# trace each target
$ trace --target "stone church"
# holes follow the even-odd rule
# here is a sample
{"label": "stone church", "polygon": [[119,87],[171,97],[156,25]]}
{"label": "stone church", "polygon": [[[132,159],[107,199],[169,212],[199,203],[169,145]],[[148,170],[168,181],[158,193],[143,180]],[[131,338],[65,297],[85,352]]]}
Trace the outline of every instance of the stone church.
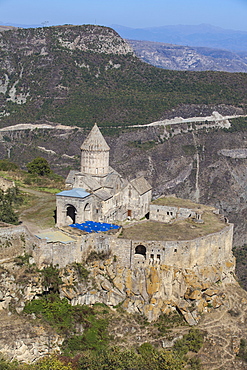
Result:
{"label": "stone church", "polygon": [[80,172],[74,171],[70,171],[66,181],[71,189],[60,192],[56,195],[57,217],[57,225],[58,227],[76,223],[82,223],[89,220],[100,222],[107,222],[122,221],[126,219],[139,219],[149,214],[149,209],[152,193],[152,188],[145,178],[141,177],[128,181],[125,179],[109,165],[109,148],[96,123],[81,146],[81,167]]}

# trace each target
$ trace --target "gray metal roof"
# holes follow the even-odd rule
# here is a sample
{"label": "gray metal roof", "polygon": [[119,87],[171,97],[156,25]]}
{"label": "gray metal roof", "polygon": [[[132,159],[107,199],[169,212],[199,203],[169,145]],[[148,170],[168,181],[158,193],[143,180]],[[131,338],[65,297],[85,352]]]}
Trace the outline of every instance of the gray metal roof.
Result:
{"label": "gray metal roof", "polygon": [[65,181],[66,184],[71,184],[71,186],[74,182],[75,178],[75,174],[79,172],[75,170],[70,170],[68,175],[67,176],[66,180]]}
{"label": "gray metal roof", "polygon": [[138,178],[137,178],[130,181],[133,186],[137,191],[140,195],[141,195],[151,190],[153,188],[143,176]]}
{"label": "gray metal roof", "polygon": [[94,195],[95,195],[102,200],[106,201],[107,200],[111,198],[113,196],[107,192],[107,191],[103,189],[100,189],[96,191],[95,190]]}
{"label": "gray metal roof", "polygon": [[91,190],[94,191],[100,188],[101,188],[101,186],[97,180],[93,177],[87,174],[88,175],[84,175],[81,177],[86,186]]}
{"label": "gray metal roof", "polygon": [[84,198],[90,195],[90,193],[86,192],[84,189],[80,188],[74,188],[74,189],[62,191],[62,192],[55,194],[58,196],[70,197],[79,198]]}

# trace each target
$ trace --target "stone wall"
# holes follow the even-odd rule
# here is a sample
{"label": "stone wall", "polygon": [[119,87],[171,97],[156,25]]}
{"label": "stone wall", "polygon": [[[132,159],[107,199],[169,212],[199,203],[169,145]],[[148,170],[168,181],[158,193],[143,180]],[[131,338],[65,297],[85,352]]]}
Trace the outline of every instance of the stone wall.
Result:
{"label": "stone wall", "polygon": [[21,255],[25,252],[31,253],[33,249],[38,245],[39,241],[36,237],[31,234],[26,227],[21,225],[19,226],[6,225],[7,226],[0,227],[0,262],[3,262],[7,260]]}
{"label": "stone wall", "polygon": [[[21,226],[0,227],[1,253],[2,263],[25,252],[31,253],[34,261],[41,268],[50,264],[57,265],[61,268],[74,262],[84,263],[93,251],[99,254],[96,258],[87,263],[86,268],[90,271],[89,285],[76,280],[72,290],[71,288],[74,278],[69,279],[68,290],[64,284],[60,295],[66,297],[74,304],[92,304],[99,302],[112,306],[120,304],[129,312],[141,312],[151,321],[157,319],[162,312],[168,313],[178,309],[192,326],[197,323],[201,314],[224,304],[224,299],[219,290],[219,285],[234,281],[235,260],[231,251],[232,245],[233,225],[230,224],[220,231],[197,239],[184,241],[150,241],[122,239],[116,235],[98,234],[77,235],[74,242],[66,243],[49,243],[45,240],[41,240],[31,235],[25,227]],[[28,289],[25,299],[33,299],[36,293],[40,295],[40,287]],[[8,301],[5,301],[3,307],[8,307]]]}
{"label": "stone wall", "polygon": [[82,240],[81,246],[84,251],[84,258],[93,247],[106,252],[111,252],[110,256],[105,259],[94,261],[91,266],[91,273],[94,278],[95,284],[94,289],[85,290],[79,286],[74,294],[68,293],[72,304],[92,304],[99,302],[112,306],[120,304],[129,312],[136,312],[144,314],[151,321],[157,319],[161,313],[167,313],[177,310],[181,312],[189,324],[193,325],[197,323],[201,314],[207,312],[224,304],[224,298],[221,294],[219,288],[230,282],[234,282],[235,259],[231,253],[233,225],[227,225],[224,229],[217,233],[189,241],[159,241],[136,241],[94,234]]}
{"label": "stone wall", "polygon": [[0,177],[0,189],[4,191],[5,193],[9,188],[13,188],[15,185],[16,184],[12,181],[6,179],[2,177]]}
{"label": "stone wall", "polygon": [[49,243],[44,240],[41,240],[32,235],[25,226],[8,226],[0,228],[0,260],[2,260],[20,255],[25,251],[33,254],[35,261],[38,265],[47,264],[54,264],[63,267],[73,262],[83,262],[92,251],[101,252],[115,256],[120,265],[134,269],[139,266],[148,266],[165,265],[172,266],[176,268],[186,268],[193,269],[199,266],[209,266],[221,264],[232,258],[232,248],[233,224],[228,224],[221,231],[192,240],[176,241],[154,241],[132,240],[119,238],[114,235],[100,234],[94,233],[75,237],[75,242],[65,243]]}
{"label": "stone wall", "polygon": [[174,219],[185,219],[190,217],[194,218],[199,219],[201,218],[201,214],[199,210],[195,210],[187,208],[176,207],[151,204],[150,207],[150,217],[148,217],[152,220],[163,222],[167,222],[167,223]]}

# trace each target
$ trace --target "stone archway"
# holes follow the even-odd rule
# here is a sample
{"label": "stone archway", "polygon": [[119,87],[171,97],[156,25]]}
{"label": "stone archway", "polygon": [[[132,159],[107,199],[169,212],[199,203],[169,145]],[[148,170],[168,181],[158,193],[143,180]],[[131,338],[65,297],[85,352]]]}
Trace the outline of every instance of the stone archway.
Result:
{"label": "stone archway", "polygon": [[68,222],[73,224],[76,223],[76,216],[77,212],[76,208],[72,205],[67,205],[66,212],[66,214]]}
{"label": "stone archway", "polygon": [[138,245],[137,247],[136,245],[135,251],[135,255],[138,254],[144,256],[146,259],[146,247],[142,245]]}
{"label": "stone archway", "polygon": [[87,203],[84,208],[84,221],[88,221],[91,220],[91,208],[90,203]]}

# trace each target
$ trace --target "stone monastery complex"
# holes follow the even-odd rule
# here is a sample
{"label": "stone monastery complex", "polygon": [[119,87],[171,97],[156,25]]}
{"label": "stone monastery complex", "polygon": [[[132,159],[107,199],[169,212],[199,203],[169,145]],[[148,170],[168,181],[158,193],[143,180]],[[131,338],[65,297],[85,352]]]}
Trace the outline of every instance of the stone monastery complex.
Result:
{"label": "stone monastery complex", "polygon": [[[141,312],[150,320],[156,319],[161,312],[168,313],[174,310],[179,310],[190,324],[198,322],[201,313],[207,312],[209,306],[216,308],[223,304],[223,299],[215,285],[220,282],[232,282],[236,263],[232,253],[233,227],[215,208],[172,197],[163,197],[152,201],[152,187],[143,176],[129,181],[109,166],[109,147],[96,124],[81,146],[81,171],[70,171],[66,181],[68,189],[56,194],[57,218],[57,229],[33,235],[23,226],[0,225],[1,246],[0,251],[0,260],[5,261],[26,252],[32,255],[35,263],[40,267],[52,264],[62,268],[73,263],[82,263],[98,256],[91,267],[93,270],[94,284],[86,290],[78,285],[75,291],[65,287],[62,294],[70,300],[72,304],[90,304],[101,302],[111,306],[121,305],[130,312]],[[120,228],[114,231],[88,233],[68,226],[72,224],[82,224],[87,221],[118,224]]]}
{"label": "stone monastery complex", "polygon": [[81,172],[71,171],[67,179],[67,183],[73,188],[57,194],[57,225],[62,226],[74,223],[81,223],[88,220],[92,220],[102,222],[122,221],[126,219],[140,219],[148,214],[152,195],[152,187],[143,177],[137,178],[129,182],[113,169],[109,165],[109,148],[96,123],[81,147]]}

